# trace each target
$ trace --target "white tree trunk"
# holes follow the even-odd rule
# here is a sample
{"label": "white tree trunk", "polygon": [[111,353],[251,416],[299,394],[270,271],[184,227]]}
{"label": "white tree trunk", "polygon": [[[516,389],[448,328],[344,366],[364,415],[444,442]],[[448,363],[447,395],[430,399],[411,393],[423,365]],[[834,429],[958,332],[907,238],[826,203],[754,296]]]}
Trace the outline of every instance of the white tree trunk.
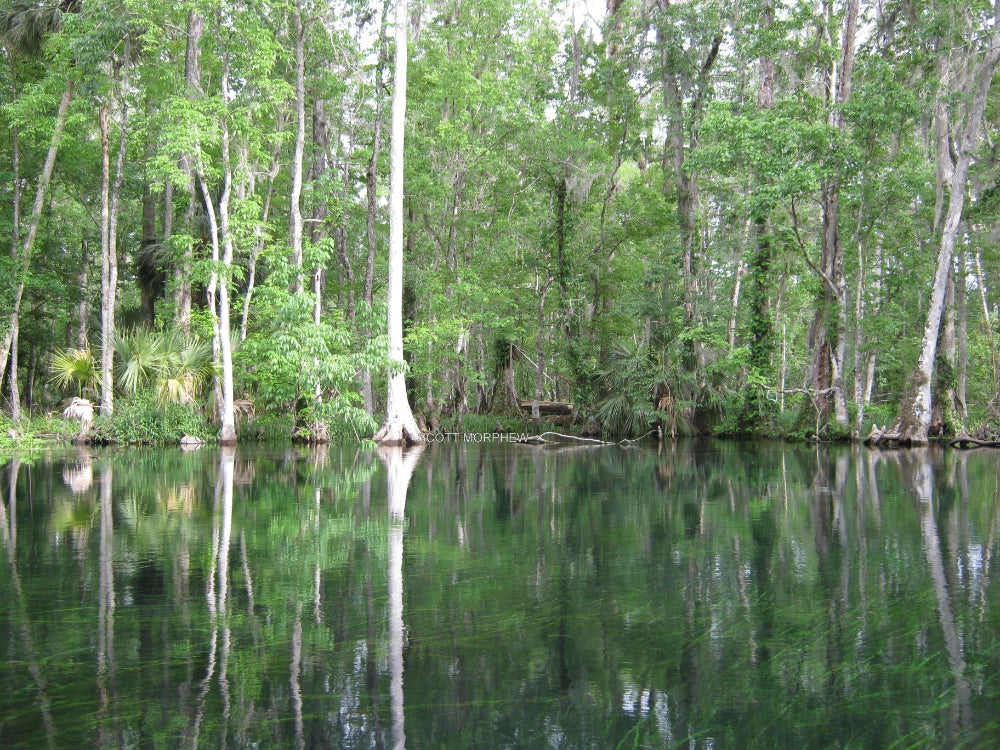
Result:
{"label": "white tree trunk", "polygon": [[[218,279],[218,327],[222,372],[222,393],[220,439],[221,445],[233,445],[236,441],[234,399],[234,380],[232,356],[229,287],[230,281],[228,271]],[[229,207],[232,183],[232,172],[230,156],[230,140],[227,119],[222,117],[221,150],[224,181],[219,203],[219,215],[223,254],[222,263],[225,270],[233,266],[233,238],[230,229]],[[229,101],[229,89],[228,85],[229,63],[227,56],[221,78],[223,102]]]}
{"label": "white tree trunk", "polygon": [[377,452],[386,469],[387,479],[389,527],[387,576],[388,580],[390,697],[392,726],[392,748],[405,748],[404,697],[403,685],[405,632],[403,617],[403,577],[402,573],[405,506],[409,484],[424,448],[422,443],[404,452],[400,447],[383,447]]}
{"label": "white tree trunk", "polygon": [[290,291],[294,294],[300,294],[304,289],[303,266],[303,221],[301,211],[301,199],[303,176],[303,159],[305,139],[304,32],[301,3],[297,0],[294,14],[296,77],[295,83],[296,121],[296,132],[291,169],[290,228],[291,264],[294,270]]}
{"label": "white tree trunk", "polygon": [[101,412],[106,416],[113,414],[113,386],[114,288],[117,282],[117,260],[115,250],[110,244],[110,154],[108,124],[108,111],[106,106],[101,106],[98,115],[101,143],[101,195],[100,216],[102,269],[101,280],[101,359],[100,365],[101,387]]}
{"label": "white tree trunk", "polygon": [[26,276],[38,231],[45,202],[73,93],[73,82],[69,79],[60,100],[55,122],[46,157],[37,185],[26,234],[21,244],[19,256],[15,261],[17,282],[12,301],[12,311],[3,335],[2,351],[3,365],[0,369],[0,374],[6,370],[14,331],[14,325],[19,316]]}
{"label": "white tree trunk", "polygon": [[[221,425],[219,439],[221,445],[231,445],[236,443],[232,356],[231,352],[229,283],[228,274],[220,275],[216,269],[221,265],[225,268],[231,267],[233,258],[233,242],[229,225],[229,206],[232,176],[229,154],[229,132],[226,119],[222,117],[222,158],[223,188],[218,207],[214,203],[211,191],[199,160],[197,174],[210,227],[213,266],[206,292],[213,324],[215,344],[221,367],[221,376],[217,378],[218,412]],[[223,66],[222,81],[223,102],[228,100],[228,58]]]}
{"label": "white tree trunk", "polygon": [[390,203],[388,298],[388,355],[394,371],[389,374],[385,422],[374,437],[374,441],[385,445],[416,443],[421,439],[421,434],[413,416],[406,391],[404,374],[402,312],[403,282],[403,181],[404,140],[406,105],[407,33],[408,16],[406,0],[398,0],[396,5],[395,24],[395,62],[390,151]]}
{"label": "white tree trunk", "polygon": [[[973,96],[965,121],[955,141],[957,155],[949,186],[949,203],[943,228],[920,354],[911,378],[910,389],[901,404],[897,422],[893,430],[904,443],[922,444],[927,442],[932,415],[931,390],[935,358],[946,293],[954,255],[955,244],[965,200],[965,189],[972,156],[978,145],[981,126],[994,73],[1000,60],[1000,25],[995,24],[988,48],[971,78],[972,86],[967,92]],[[1000,0],[994,4],[994,16],[1000,15]]]}

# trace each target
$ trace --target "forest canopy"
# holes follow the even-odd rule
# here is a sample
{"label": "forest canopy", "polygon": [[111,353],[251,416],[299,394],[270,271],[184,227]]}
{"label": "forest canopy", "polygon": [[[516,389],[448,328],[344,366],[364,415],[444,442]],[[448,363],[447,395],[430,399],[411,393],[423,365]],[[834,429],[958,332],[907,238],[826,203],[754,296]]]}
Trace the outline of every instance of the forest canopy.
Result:
{"label": "forest canopy", "polygon": [[[610,435],[779,434],[836,439],[862,435],[878,423],[906,442],[999,426],[996,276],[1000,274],[996,70],[1000,55],[1000,10],[990,3],[733,0],[566,0],[409,0],[406,80],[403,304],[406,392],[419,423],[432,430],[484,414],[492,421],[526,416],[525,401],[572,404],[575,425]],[[59,411],[70,396],[94,402],[98,426],[124,413],[133,428],[154,413],[222,436],[371,437],[386,406],[386,378],[399,368],[387,356],[389,142],[395,22],[394,3],[333,0],[139,2],[135,0],[0,0],[0,280],[1,369],[5,424]]]}

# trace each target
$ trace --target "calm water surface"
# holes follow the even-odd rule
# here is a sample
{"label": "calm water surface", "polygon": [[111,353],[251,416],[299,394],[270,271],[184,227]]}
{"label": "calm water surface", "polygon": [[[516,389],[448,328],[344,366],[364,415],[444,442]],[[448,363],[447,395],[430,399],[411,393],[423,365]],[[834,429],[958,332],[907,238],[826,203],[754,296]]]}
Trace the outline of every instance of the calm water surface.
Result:
{"label": "calm water surface", "polygon": [[1000,571],[992,566],[1000,544],[1000,452],[898,451],[729,443],[680,443],[663,449],[549,448],[452,443],[413,452],[369,452],[341,445],[315,452],[290,449],[70,452],[0,460],[0,748],[919,748],[1000,746]]}

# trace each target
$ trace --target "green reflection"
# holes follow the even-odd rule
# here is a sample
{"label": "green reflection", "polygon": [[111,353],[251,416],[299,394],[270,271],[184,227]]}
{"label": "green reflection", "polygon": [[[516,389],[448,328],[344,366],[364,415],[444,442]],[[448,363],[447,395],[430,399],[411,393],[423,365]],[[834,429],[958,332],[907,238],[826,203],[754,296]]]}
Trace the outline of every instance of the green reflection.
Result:
{"label": "green reflection", "polygon": [[680,443],[653,450],[449,443],[410,453],[370,453],[346,446],[309,450],[76,452],[9,461],[2,467],[0,629],[7,657],[0,666],[0,747],[288,748],[449,747],[988,747],[1000,740],[1000,606],[995,605],[999,455],[931,450],[888,452],[761,443]]}

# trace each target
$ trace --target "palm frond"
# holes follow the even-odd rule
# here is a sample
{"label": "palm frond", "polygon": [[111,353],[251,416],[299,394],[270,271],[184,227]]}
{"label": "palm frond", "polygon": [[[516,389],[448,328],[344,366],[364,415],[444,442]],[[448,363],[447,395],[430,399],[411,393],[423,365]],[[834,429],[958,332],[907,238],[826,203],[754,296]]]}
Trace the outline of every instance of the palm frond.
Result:
{"label": "palm frond", "polygon": [[26,0],[22,2],[4,3],[0,6],[0,40],[10,52],[27,56],[35,56],[39,54],[45,38],[61,29],[63,13],[73,8],[78,3],[68,3],[64,0],[47,0],[40,2]]}
{"label": "palm frond", "polygon": [[121,370],[118,380],[120,386],[125,393],[133,394],[148,386],[163,372],[166,361],[166,349],[164,335],[142,328],[136,328],[126,333],[115,334],[112,344],[115,353],[118,357],[121,365]]}
{"label": "palm frond", "polygon": [[89,349],[56,350],[53,354],[50,363],[50,382],[59,388],[66,388],[72,385],[77,385],[81,396],[86,389],[95,390],[99,379],[96,363]]}

